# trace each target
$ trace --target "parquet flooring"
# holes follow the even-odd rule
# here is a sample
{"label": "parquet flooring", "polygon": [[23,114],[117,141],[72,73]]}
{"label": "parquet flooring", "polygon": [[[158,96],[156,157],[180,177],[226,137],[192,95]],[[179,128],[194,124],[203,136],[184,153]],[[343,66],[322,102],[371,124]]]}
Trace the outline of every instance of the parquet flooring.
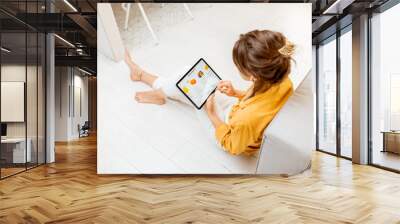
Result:
{"label": "parquet flooring", "polygon": [[134,176],[126,175],[100,176],[96,174],[96,137],[89,137],[75,142],[56,144],[56,163],[39,167],[24,173],[0,181],[0,223],[374,223],[400,223],[400,175],[368,166],[353,165],[351,162],[318,152],[314,152],[312,170],[297,176],[290,177],[268,176],[261,177],[257,176]]}
{"label": "parquet flooring", "polygon": [[5,167],[1,168],[2,169],[1,172],[2,177],[6,177],[20,172],[25,170],[25,167],[21,168],[23,167],[19,168],[3,168]]}

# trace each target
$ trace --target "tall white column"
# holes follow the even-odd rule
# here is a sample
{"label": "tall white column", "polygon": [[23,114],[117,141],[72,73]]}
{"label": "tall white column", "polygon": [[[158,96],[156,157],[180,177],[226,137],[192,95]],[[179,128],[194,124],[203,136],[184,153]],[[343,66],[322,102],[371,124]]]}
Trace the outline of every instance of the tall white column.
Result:
{"label": "tall white column", "polygon": [[46,60],[47,64],[46,71],[46,147],[46,163],[51,163],[55,161],[55,147],[54,143],[55,127],[55,57],[54,50],[55,46],[54,41],[54,34],[47,34],[46,41],[47,52],[46,53]]}
{"label": "tall white column", "polygon": [[352,71],[353,75],[352,82],[352,93],[353,97],[352,102],[352,159],[354,163],[363,164],[368,164],[368,88],[368,15],[363,15],[353,20],[352,27]]}

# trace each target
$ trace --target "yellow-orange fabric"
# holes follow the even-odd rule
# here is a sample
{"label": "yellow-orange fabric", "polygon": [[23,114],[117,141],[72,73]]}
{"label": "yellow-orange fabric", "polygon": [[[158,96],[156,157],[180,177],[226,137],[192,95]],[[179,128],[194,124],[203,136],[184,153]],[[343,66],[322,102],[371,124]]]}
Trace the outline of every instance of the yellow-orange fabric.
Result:
{"label": "yellow-orange fabric", "polygon": [[291,80],[287,77],[279,83],[272,86],[266,91],[246,99],[243,98],[238,101],[232,108],[229,115],[228,124],[222,124],[215,129],[215,135],[218,141],[225,150],[234,155],[244,154],[246,155],[250,155],[259,150],[262,140],[264,130],[272,120],[277,113],[282,107],[293,92],[293,88]]}

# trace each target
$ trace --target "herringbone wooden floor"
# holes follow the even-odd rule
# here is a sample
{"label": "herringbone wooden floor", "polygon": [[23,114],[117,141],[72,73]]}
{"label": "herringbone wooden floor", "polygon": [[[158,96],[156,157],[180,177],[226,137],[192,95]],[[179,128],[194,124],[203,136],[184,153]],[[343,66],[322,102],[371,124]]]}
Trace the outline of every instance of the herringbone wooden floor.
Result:
{"label": "herringbone wooden floor", "polygon": [[400,223],[400,175],[367,166],[352,165],[349,161],[316,152],[313,157],[312,170],[294,177],[220,176],[136,176],[123,175],[113,176],[96,176],[96,137],[91,137],[66,144],[57,144],[56,163],[40,167],[7,179],[0,181],[0,223],[180,223],[374,223]]}

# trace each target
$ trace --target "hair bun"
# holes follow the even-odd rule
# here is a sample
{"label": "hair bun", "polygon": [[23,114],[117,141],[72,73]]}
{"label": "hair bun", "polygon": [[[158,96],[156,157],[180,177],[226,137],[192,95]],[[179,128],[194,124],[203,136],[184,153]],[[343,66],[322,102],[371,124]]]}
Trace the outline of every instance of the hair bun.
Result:
{"label": "hair bun", "polygon": [[291,57],[294,53],[295,49],[295,45],[291,42],[290,41],[286,41],[285,45],[278,50],[279,53],[285,57]]}

